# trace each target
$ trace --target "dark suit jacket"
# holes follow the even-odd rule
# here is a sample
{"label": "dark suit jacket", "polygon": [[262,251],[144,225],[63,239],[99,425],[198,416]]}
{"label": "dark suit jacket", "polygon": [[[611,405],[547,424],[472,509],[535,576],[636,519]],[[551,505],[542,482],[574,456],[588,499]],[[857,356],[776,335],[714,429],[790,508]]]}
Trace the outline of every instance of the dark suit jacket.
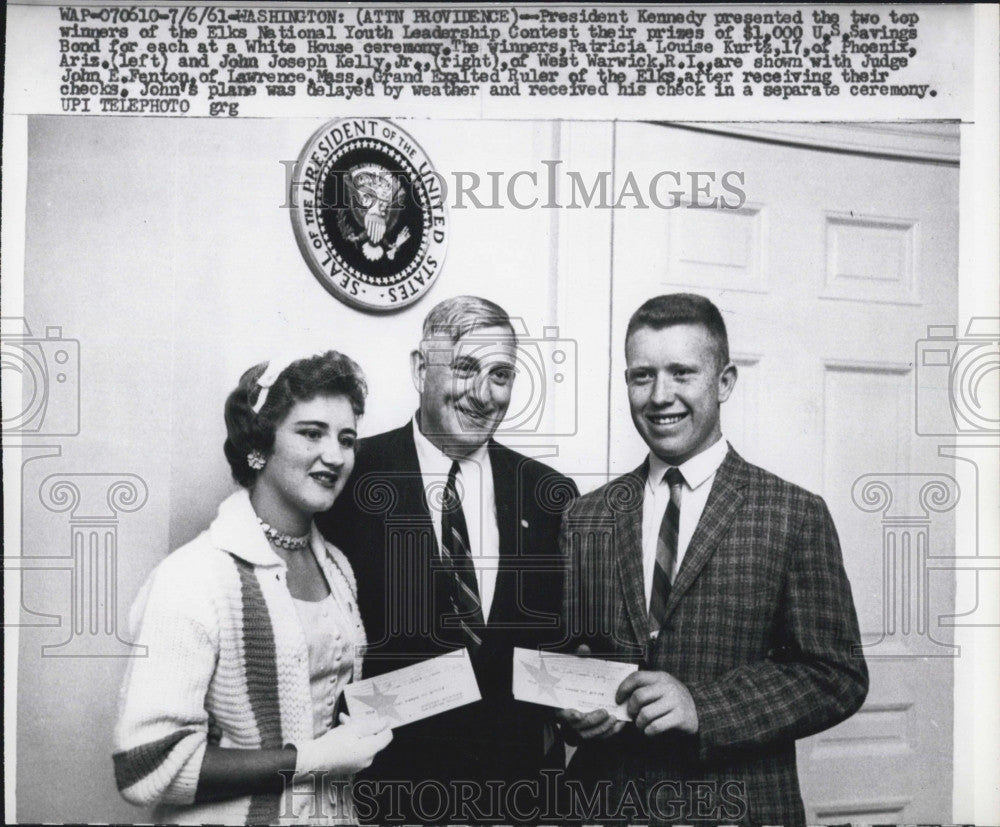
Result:
{"label": "dark suit jacket", "polygon": [[[563,639],[560,621],[564,565],[557,546],[561,513],[577,493],[574,482],[545,465],[517,453],[491,440],[488,447],[493,476],[500,558],[496,587],[486,627],[479,630],[484,643],[473,661],[483,701],[395,729],[393,742],[378,756],[367,775],[370,779],[420,781],[506,781],[533,777],[544,764],[543,727],[549,715],[545,709],[513,700],[511,689],[513,646],[536,647]],[[360,608],[368,639],[364,664],[365,678],[418,662],[462,646],[453,628],[443,628],[439,620],[449,615],[438,599],[444,592],[437,543],[425,495],[410,422],[400,428],[361,441],[352,478],[332,509],[316,521],[325,535],[348,555],[358,580]],[[561,744],[558,757],[550,752],[548,761],[561,761]],[[476,507],[467,496],[465,507]]]}
{"label": "dark suit jacket", "polygon": [[648,813],[657,823],[707,821],[799,825],[805,820],[796,771],[795,740],[832,726],[857,711],[867,694],[868,676],[864,659],[851,649],[860,643],[856,615],[835,529],[823,499],[746,462],[731,447],[713,482],[707,504],[679,569],[667,605],[665,623],[655,641],[649,638],[641,549],[643,494],[647,465],[577,500],[565,517],[562,544],[569,561],[565,610],[570,634],[598,654],[670,673],[687,686],[696,704],[700,729],[695,737],[670,732],[649,738],[630,725],[610,740],[585,742],[574,757],[569,771],[586,786],[608,778],[619,798],[632,780],[644,797],[652,793],[657,802]]}

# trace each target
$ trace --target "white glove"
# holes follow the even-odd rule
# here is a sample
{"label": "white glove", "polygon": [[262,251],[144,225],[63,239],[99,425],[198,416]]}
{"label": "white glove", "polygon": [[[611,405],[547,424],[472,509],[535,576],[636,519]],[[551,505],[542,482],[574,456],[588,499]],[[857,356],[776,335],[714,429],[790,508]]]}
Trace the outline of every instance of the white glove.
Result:
{"label": "white glove", "polygon": [[375,755],[391,742],[393,734],[383,721],[376,724],[357,722],[342,714],[339,725],[315,740],[296,743],[297,755],[294,780],[310,780],[310,773],[324,772],[337,776],[347,776],[370,766]]}

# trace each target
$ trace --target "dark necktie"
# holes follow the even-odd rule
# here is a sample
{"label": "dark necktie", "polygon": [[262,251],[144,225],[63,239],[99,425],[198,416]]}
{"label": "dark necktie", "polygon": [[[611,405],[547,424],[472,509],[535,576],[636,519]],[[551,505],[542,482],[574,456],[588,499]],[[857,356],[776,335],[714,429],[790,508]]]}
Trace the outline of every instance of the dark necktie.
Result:
{"label": "dark necktie", "polygon": [[484,622],[474,565],[471,557],[468,531],[461,502],[457,490],[456,477],[459,471],[458,461],[453,461],[447,481],[442,507],[442,532],[441,555],[446,567],[451,573],[449,595],[450,608],[455,617],[445,625],[457,624],[461,631],[465,644],[474,655],[483,642],[474,628],[482,628]]}
{"label": "dark necktie", "polygon": [[670,498],[658,533],[656,558],[654,566],[649,615],[651,633],[658,633],[665,619],[665,610],[671,590],[671,579],[678,552],[678,540],[681,496],[684,479],[679,469],[672,467],[666,471],[665,478],[670,488]]}

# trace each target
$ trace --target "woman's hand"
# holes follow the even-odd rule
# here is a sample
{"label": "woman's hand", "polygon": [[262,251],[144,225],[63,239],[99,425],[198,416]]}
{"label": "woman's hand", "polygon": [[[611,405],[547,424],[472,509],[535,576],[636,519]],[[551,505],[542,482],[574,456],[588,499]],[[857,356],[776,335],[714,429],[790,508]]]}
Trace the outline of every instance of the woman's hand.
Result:
{"label": "woman's hand", "polygon": [[391,729],[383,722],[376,724],[353,720],[342,714],[339,725],[315,740],[297,744],[296,776],[317,772],[325,772],[337,776],[347,776],[370,766],[376,754],[391,742],[393,735]]}

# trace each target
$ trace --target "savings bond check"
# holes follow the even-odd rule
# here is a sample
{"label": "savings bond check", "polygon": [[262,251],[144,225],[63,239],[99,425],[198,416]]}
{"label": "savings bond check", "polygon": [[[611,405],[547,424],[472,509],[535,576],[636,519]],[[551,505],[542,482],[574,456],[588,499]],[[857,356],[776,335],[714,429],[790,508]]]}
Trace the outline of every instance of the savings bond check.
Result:
{"label": "savings bond check", "polygon": [[638,669],[637,665],[586,657],[541,652],[515,647],[513,666],[513,692],[515,699],[557,708],[574,709],[584,713],[603,708],[612,716],[623,721],[631,720],[623,704],[616,704],[614,700],[617,688],[625,677]]}
{"label": "savings bond check", "polygon": [[381,717],[391,729],[482,699],[467,649],[444,654],[413,665],[349,684],[344,689],[351,716],[361,719]]}

